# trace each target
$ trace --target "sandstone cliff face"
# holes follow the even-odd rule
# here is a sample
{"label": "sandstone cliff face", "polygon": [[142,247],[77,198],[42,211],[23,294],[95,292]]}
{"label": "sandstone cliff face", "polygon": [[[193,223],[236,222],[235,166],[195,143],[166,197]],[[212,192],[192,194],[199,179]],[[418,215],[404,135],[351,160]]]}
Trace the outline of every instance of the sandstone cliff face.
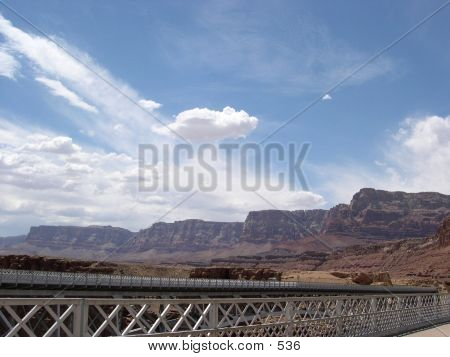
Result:
{"label": "sandstone cliff face", "polygon": [[102,248],[107,250],[119,247],[125,243],[133,236],[133,233],[125,229],[108,226],[90,226],[86,227],[68,226],[39,226],[37,227],[31,227],[30,231],[26,238],[26,243],[30,245],[46,248],[59,249],[65,249],[69,247],[76,249],[95,249]]}
{"label": "sandstone cliff face", "polygon": [[241,241],[254,242],[275,242],[298,241],[305,237],[316,235],[330,237],[343,236],[364,239],[374,239],[385,240],[407,238],[424,238],[434,233],[446,215],[450,214],[450,196],[437,193],[415,193],[391,192],[366,188],[355,194],[350,204],[340,204],[328,210],[286,211],[273,210],[250,212],[244,224]]}
{"label": "sandstone cliff face", "polygon": [[346,235],[370,239],[380,239],[384,240],[391,239],[422,237],[434,234],[437,228],[443,220],[450,212],[450,196],[432,192],[418,193],[391,192],[366,188],[355,194],[350,205],[339,205],[331,209],[325,219],[323,233],[339,235]]}
{"label": "sandstone cliff face", "polygon": [[297,241],[303,237],[318,234],[322,229],[323,222],[327,212],[326,210],[287,211],[271,210],[255,211],[249,213],[245,221],[241,237],[242,241],[257,243],[263,243],[268,242],[273,243],[291,241]]}
{"label": "sandstone cliff face", "polygon": [[[424,238],[435,233],[442,220],[450,214],[450,196],[437,193],[415,193],[391,192],[365,188],[356,193],[349,204],[340,204],[328,210],[308,210],[288,211],[270,210],[250,212],[244,222],[212,222],[195,219],[166,223],[160,222],[136,233],[120,228],[95,226],[81,227],[47,226],[32,227],[26,239],[26,243],[14,250],[9,247],[2,249],[4,254],[15,253],[58,255],[88,259],[99,258],[99,254],[115,252],[114,259],[174,261],[207,261],[214,258],[234,257],[238,255],[253,255],[271,251],[285,251],[282,255],[290,256],[310,251],[330,251],[329,247],[337,248],[357,244],[398,239]],[[448,244],[448,233],[443,233],[442,245]]]}
{"label": "sandstone cliff face", "polygon": [[243,226],[242,222],[213,222],[193,219],[182,221],[177,221],[173,223],[168,223],[160,222],[153,224],[150,228],[139,231],[134,239],[128,244],[128,249],[135,251],[144,251],[153,249],[165,252],[171,252],[179,250],[195,251],[209,249],[230,247],[239,242],[240,237]]}

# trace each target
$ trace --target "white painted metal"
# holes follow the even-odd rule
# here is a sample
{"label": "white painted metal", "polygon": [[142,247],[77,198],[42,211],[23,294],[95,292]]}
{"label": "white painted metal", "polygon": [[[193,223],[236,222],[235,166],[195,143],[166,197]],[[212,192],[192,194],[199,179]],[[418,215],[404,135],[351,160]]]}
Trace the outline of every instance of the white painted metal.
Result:
{"label": "white painted metal", "polygon": [[450,294],[405,294],[396,296],[386,295],[298,297],[276,298],[178,299],[74,299],[10,298],[0,299],[0,336],[7,336],[172,336],[361,336],[390,335],[403,333],[434,324],[450,321]]}

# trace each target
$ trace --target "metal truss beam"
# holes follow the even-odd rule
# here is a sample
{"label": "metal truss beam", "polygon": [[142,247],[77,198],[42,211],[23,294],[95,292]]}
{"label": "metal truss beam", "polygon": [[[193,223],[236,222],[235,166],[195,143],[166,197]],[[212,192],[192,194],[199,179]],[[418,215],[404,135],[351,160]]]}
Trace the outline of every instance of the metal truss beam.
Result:
{"label": "metal truss beam", "polygon": [[450,294],[416,294],[393,296],[395,295],[379,295],[259,298],[233,298],[171,299],[71,298],[0,298],[0,336],[6,336],[228,336],[383,336],[399,334],[438,323],[450,321]]}

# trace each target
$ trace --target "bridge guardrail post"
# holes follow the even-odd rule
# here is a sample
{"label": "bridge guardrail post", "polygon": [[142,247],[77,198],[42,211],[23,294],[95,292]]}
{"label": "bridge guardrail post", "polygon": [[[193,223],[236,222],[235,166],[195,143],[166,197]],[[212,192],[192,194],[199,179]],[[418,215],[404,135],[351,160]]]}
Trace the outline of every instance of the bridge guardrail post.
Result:
{"label": "bridge guardrail post", "polygon": [[287,325],[287,327],[285,333],[286,337],[292,337],[293,335],[294,312],[294,306],[293,302],[289,301],[286,302],[285,310],[285,314]]}
{"label": "bridge guardrail post", "polygon": [[438,296],[439,295],[435,294],[433,296],[433,319],[434,321],[438,321],[439,319],[438,313],[439,303]]}
{"label": "bridge guardrail post", "polygon": [[219,323],[218,318],[218,303],[214,302],[210,304],[210,309],[208,314],[209,326],[208,326],[210,330],[214,330],[211,334],[210,338],[211,337],[217,336],[218,324]]}
{"label": "bridge guardrail post", "polygon": [[343,301],[342,299],[338,297],[336,301],[335,310],[336,308],[336,319],[337,317],[336,324],[336,336],[343,336],[343,317],[342,313]]}
{"label": "bridge guardrail post", "polygon": [[426,306],[426,296],[422,295],[419,295],[417,298],[417,313],[415,317],[416,321],[415,320],[415,325],[419,328],[421,324],[424,319],[424,306]]}
{"label": "bridge guardrail post", "polygon": [[74,337],[84,337],[88,336],[88,313],[89,305],[85,303],[85,299],[79,299],[78,305],[76,304],[74,313],[73,330]]}
{"label": "bridge guardrail post", "polygon": [[372,333],[376,333],[377,327],[377,318],[378,314],[377,309],[377,299],[376,297],[372,297],[370,301],[370,305],[371,321],[371,327]]}
{"label": "bridge guardrail post", "polygon": [[397,322],[398,322],[397,329],[399,329],[400,330],[403,325],[404,321],[404,311],[407,307],[407,302],[405,297],[401,296],[396,296],[395,298],[397,302],[396,305],[398,319]]}

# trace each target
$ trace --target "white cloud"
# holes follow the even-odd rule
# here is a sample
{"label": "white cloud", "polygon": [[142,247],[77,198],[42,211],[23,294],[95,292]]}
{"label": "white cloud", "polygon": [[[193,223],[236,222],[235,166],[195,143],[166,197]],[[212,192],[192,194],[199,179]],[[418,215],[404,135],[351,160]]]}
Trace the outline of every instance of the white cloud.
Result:
{"label": "white cloud", "polygon": [[303,209],[310,209],[319,207],[324,206],[326,202],[323,196],[313,192],[305,191],[299,191],[295,192],[289,192],[288,197],[285,197],[288,206],[290,210]]}
{"label": "white cloud", "polygon": [[11,122],[0,118],[0,144],[9,145],[14,145],[18,146],[22,143],[24,138],[28,135],[30,135],[30,131],[15,125]]}
{"label": "white cloud", "polygon": [[285,190],[276,192],[263,189],[257,191],[259,195],[254,192],[244,190],[237,188],[232,193],[219,190],[210,193],[200,192],[184,203],[183,206],[171,213],[167,221],[182,220],[189,218],[198,218],[206,220],[223,221],[244,221],[249,211],[253,211],[271,209],[292,210],[316,209],[324,206],[326,203],[325,199],[320,195],[315,193],[302,191],[296,192]]}
{"label": "white cloud", "polygon": [[[196,108],[184,111],[177,115],[174,122],[169,124],[168,127],[182,136],[190,140],[200,141],[215,140],[229,138],[239,138],[244,137],[250,132],[255,129],[258,123],[258,119],[242,110],[237,111],[233,108],[227,106],[221,111],[216,111],[206,108]],[[170,131],[165,127],[154,127],[155,131],[162,134],[170,134]]]}
{"label": "white cloud", "polygon": [[[2,234],[9,228],[13,233],[26,232],[30,224],[114,224],[136,229],[147,225],[158,211],[154,207],[161,207],[161,201],[156,206],[150,203],[141,204],[137,200],[137,161],[124,154],[106,153],[85,149],[74,143],[71,138],[58,136],[50,133],[40,134],[33,130],[27,131],[4,120],[0,120],[0,131],[6,127],[11,133],[10,137],[0,136],[0,205],[0,216],[2,216]],[[119,201],[125,211],[119,212],[116,208]],[[136,219],[135,225],[128,224]]]}
{"label": "white cloud", "polygon": [[[306,9],[298,10],[298,2],[287,3],[280,7],[276,2],[259,2],[258,7],[251,6],[249,2],[223,1],[221,2],[204,2],[189,20],[190,27],[181,29],[163,25],[156,29],[161,52],[167,54],[167,61],[179,69],[195,67],[217,72],[242,81],[243,87],[250,81],[264,84],[264,91],[273,90],[278,92],[320,92],[342,80],[372,55],[354,47],[336,37],[323,22]],[[383,56],[367,66],[345,84],[359,84],[391,72],[395,66],[393,60],[387,56]],[[252,86],[253,91],[258,89]]]}
{"label": "white cloud", "polygon": [[[19,54],[24,60],[22,64],[29,63],[32,70],[37,78],[45,78],[45,84],[50,87],[55,95],[62,96],[73,105],[89,111],[97,110],[98,114],[93,122],[92,118],[80,116],[76,113],[71,116],[67,115],[66,120],[72,120],[75,127],[86,133],[95,132],[97,141],[101,145],[113,146],[115,150],[134,154],[137,142],[147,142],[152,139],[152,133],[151,126],[156,123],[153,118],[134,103],[144,100],[144,106],[155,108],[160,104],[148,99],[144,99],[132,88],[113,76],[103,67],[99,65],[87,54],[71,46],[60,39],[57,40],[73,54],[87,64],[97,75],[90,70],[48,39],[22,30],[0,15],[0,32],[8,49],[13,53]],[[117,131],[113,129],[116,124],[126,125],[128,129],[126,133]]]}
{"label": "white cloud", "polygon": [[[73,142],[72,138],[62,136],[49,132],[41,133],[37,128],[25,129],[6,120],[0,120],[0,204],[1,234],[25,233],[31,224],[69,224],[78,225],[99,224],[120,226],[134,230],[149,226],[157,219],[186,198],[189,193],[176,191],[173,186],[173,174],[176,169],[172,164],[169,170],[169,192],[162,187],[154,192],[139,192],[138,187],[138,160],[128,155],[89,149]],[[243,221],[250,210],[269,209],[273,207],[253,193],[242,188],[240,182],[240,167],[237,161],[233,163],[232,194],[227,190],[224,180],[219,179],[217,189],[211,192],[197,194],[169,214],[164,220],[171,221],[178,219],[197,218],[222,221]],[[326,202],[322,196],[311,192],[290,192],[287,186],[283,191],[270,191],[263,186],[258,192],[280,209],[296,210],[321,207]],[[198,186],[198,173],[205,173],[207,181],[210,174],[193,159],[192,162],[195,173],[194,191]],[[217,177],[222,178],[227,176],[226,162],[222,159],[213,165],[217,170]],[[184,170],[179,185],[185,185],[186,179]],[[164,179],[165,172],[160,169],[158,179]],[[276,172],[270,179],[273,185],[276,181]],[[252,183],[253,175],[250,171],[249,179]],[[2,135],[6,130],[10,135]],[[116,210],[119,202],[121,209]]]}
{"label": "white cloud", "polygon": [[70,104],[74,106],[82,109],[89,112],[96,113],[99,111],[95,107],[85,102],[75,93],[71,91],[66,87],[59,81],[43,77],[37,77],[36,80],[41,83],[48,87],[53,95],[61,97],[67,100]]}
{"label": "white cloud", "polygon": [[16,76],[20,68],[20,63],[9,53],[5,50],[0,47],[0,76],[4,76],[11,79],[15,79]]}
{"label": "white cloud", "polygon": [[147,99],[140,99],[138,103],[144,108],[150,111],[153,111],[160,108],[161,106],[161,104],[156,102],[152,100]]}
{"label": "white cloud", "polygon": [[331,95],[327,94],[325,94],[322,98],[323,101],[331,100],[332,99]]}
{"label": "white cloud", "polygon": [[424,118],[406,120],[399,131],[394,137],[394,142],[386,156],[386,160],[391,164],[391,168],[405,180],[405,186],[415,191],[421,190],[438,191],[445,193],[450,193],[450,117],[429,116]]}
{"label": "white cloud", "polygon": [[[413,192],[432,191],[450,194],[450,116],[445,117],[435,116],[428,116],[423,118],[407,119],[403,121],[399,130],[385,144],[386,150],[382,159],[375,161],[374,166],[354,162],[350,164],[336,165],[310,166],[323,182],[319,191],[329,193],[332,197],[334,202],[348,202],[354,193],[363,187],[372,187],[385,190]],[[332,176],[332,180],[326,179]]]}
{"label": "white cloud", "polygon": [[416,155],[425,156],[429,157],[434,155],[443,151],[448,154],[447,157],[450,158],[450,116],[445,118],[437,116],[431,116],[421,119],[406,119],[398,132],[394,137],[396,141]]}
{"label": "white cloud", "polygon": [[39,136],[37,140],[33,140],[33,136],[29,136],[28,139],[36,142],[28,143],[23,146],[23,149],[33,151],[39,151],[51,153],[62,154],[70,155],[81,151],[80,146],[74,144],[71,138],[59,136],[50,138],[43,136]]}

